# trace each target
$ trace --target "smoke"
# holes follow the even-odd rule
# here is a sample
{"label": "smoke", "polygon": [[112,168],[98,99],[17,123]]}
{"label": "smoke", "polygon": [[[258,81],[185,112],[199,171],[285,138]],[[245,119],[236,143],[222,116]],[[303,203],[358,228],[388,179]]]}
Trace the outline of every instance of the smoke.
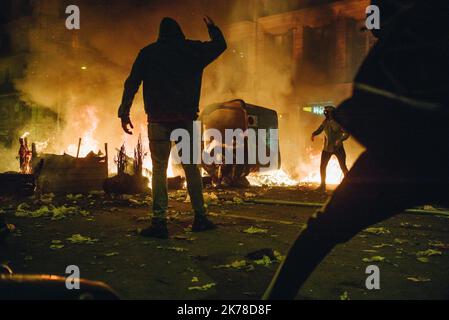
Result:
{"label": "smoke", "polygon": [[[109,153],[125,142],[130,156],[140,132],[147,147],[146,120],[140,90],[135,98],[131,115],[135,127],[133,136],[124,135],[117,117],[124,81],[139,50],[157,39],[158,28],[162,17],[169,16],[177,19],[188,39],[208,40],[207,30],[202,20],[204,14],[210,15],[225,32],[229,47],[226,53],[206,69],[204,76],[201,105],[242,97],[246,102],[275,109],[280,116],[280,136],[282,160],[289,172],[294,173],[304,158],[307,145],[304,137],[309,137],[313,127],[319,124],[320,119],[303,124],[298,116],[300,106],[303,102],[297,97],[310,88],[300,87],[295,83],[298,72],[292,57],[294,31],[286,30],[264,35],[262,26],[251,24],[250,20],[262,12],[265,16],[277,12],[280,8],[267,6],[268,1],[203,1],[199,0],[167,1],[107,1],[91,1],[86,0],[69,2],[79,6],[81,13],[81,30],[74,31],[65,29],[64,1],[40,0],[36,4],[28,39],[18,39],[29,43],[30,53],[24,77],[16,81],[15,86],[20,92],[24,101],[49,108],[59,115],[58,119],[49,121],[47,130],[33,130],[34,121],[26,129],[31,132],[30,141],[40,141],[44,151],[57,153],[68,152],[75,154],[78,138],[82,138],[81,155],[102,149],[105,142],[109,143]],[[242,30],[249,31],[250,37],[238,37]],[[232,23],[243,18],[247,20],[232,27]],[[307,5],[308,1],[297,0],[298,4]],[[297,156],[304,150],[304,157]],[[316,97],[323,96],[317,91]]]}

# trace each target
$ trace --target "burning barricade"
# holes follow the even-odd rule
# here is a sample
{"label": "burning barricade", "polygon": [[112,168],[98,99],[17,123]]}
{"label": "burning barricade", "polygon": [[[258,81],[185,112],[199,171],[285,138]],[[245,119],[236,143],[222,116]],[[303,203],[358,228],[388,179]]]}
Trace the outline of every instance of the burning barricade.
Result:
{"label": "burning barricade", "polygon": [[61,155],[51,154],[38,154],[33,146],[32,166],[34,171],[36,165],[42,160],[43,166],[37,181],[40,193],[62,193],[66,194],[73,193],[86,193],[93,190],[101,190],[103,182],[108,176],[108,153],[107,144],[105,144],[105,155],[100,150],[98,153],[90,152],[85,157],[73,156],[66,154]]}
{"label": "burning barricade", "polygon": [[[125,144],[118,150],[117,155],[114,161],[117,167],[117,175],[113,177],[105,179],[103,184],[103,188],[106,193],[123,194],[136,194],[149,192],[149,179],[143,176],[143,160],[146,155],[143,151],[142,140],[140,135],[136,147],[134,150],[134,158],[130,158],[126,154]],[[133,167],[130,174],[128,169],[129,167]],[[129,165],[131,162],[132,166]]]}

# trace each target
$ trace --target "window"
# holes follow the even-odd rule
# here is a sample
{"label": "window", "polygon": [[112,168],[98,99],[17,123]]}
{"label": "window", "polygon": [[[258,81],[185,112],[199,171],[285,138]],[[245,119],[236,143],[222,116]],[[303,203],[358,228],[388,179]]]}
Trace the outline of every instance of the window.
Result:
{"label": "window", "polygon": [[320,27],[304,27],[303,40],[303,60],[298,71],[298,78],[300,82],[306,82],[314,84],[324,84],[332,82],[334,63],[336,38],[335,23],[333,23],[326,26]]}

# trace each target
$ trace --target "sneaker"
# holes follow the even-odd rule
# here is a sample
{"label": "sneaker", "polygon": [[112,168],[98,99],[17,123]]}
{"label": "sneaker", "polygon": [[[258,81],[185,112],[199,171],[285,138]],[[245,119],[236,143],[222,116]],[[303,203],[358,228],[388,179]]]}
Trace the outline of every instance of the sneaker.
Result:
{"label": "sneaker", "polygon": [[204,215],[196,215],[192,227],[192,231],[195,232],[199,232],[216,229],[218,227]]}
{"label": "sneaker", "polygon": [[168,231],[167,226],[166,220],[157,219],[153,219],[150,227],[144,229],[139,232],[140,235],[145,237],[149,237],[163,239],[168,239],[169,235]]}

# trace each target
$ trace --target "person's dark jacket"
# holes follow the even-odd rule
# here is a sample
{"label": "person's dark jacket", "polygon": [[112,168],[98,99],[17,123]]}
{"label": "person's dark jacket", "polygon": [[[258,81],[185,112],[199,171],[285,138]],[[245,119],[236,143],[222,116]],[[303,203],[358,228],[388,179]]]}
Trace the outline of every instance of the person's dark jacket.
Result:
{"label": "person's dark jacket", "polygon": [[214,25],[208,26],[211,40],[206,42],[186,40],[184,35],[178,23],[170,18],[164,18],[161,22],[158,41],[151,44],[141,50],[135,61],[130,74],[125,82],[123,96],[118,115],[122,119],[128,117],[133,100],[141,82],[143,82],[143,93],[145,109],[150,122],[169,122],[181,120],[193,120],[197,117],[201,88],[203,69],[224,52],[227,47],[224,37],[219,28]]}
{"label": "person's dark jacket", "polygon": [[[378,40],[360,67],[355,78],[353,95],[339,106],[335,113],[336,120],[354,137],[372,152],[390,158],[404,159],[406,161],[422,162],[424,158],[429,158],[430,150],[438,150],[437,154],[448,153],[449,131],[447,124],[449,120],[449,3],[435,0],[421,1],[417,0],[385,1],[375,0],[380,8],[382,22],[380,31],[376,33]],[[404,158],[409,152],[413,152],[415,156]],[[398,7],[392,9],[393,4]]]}

